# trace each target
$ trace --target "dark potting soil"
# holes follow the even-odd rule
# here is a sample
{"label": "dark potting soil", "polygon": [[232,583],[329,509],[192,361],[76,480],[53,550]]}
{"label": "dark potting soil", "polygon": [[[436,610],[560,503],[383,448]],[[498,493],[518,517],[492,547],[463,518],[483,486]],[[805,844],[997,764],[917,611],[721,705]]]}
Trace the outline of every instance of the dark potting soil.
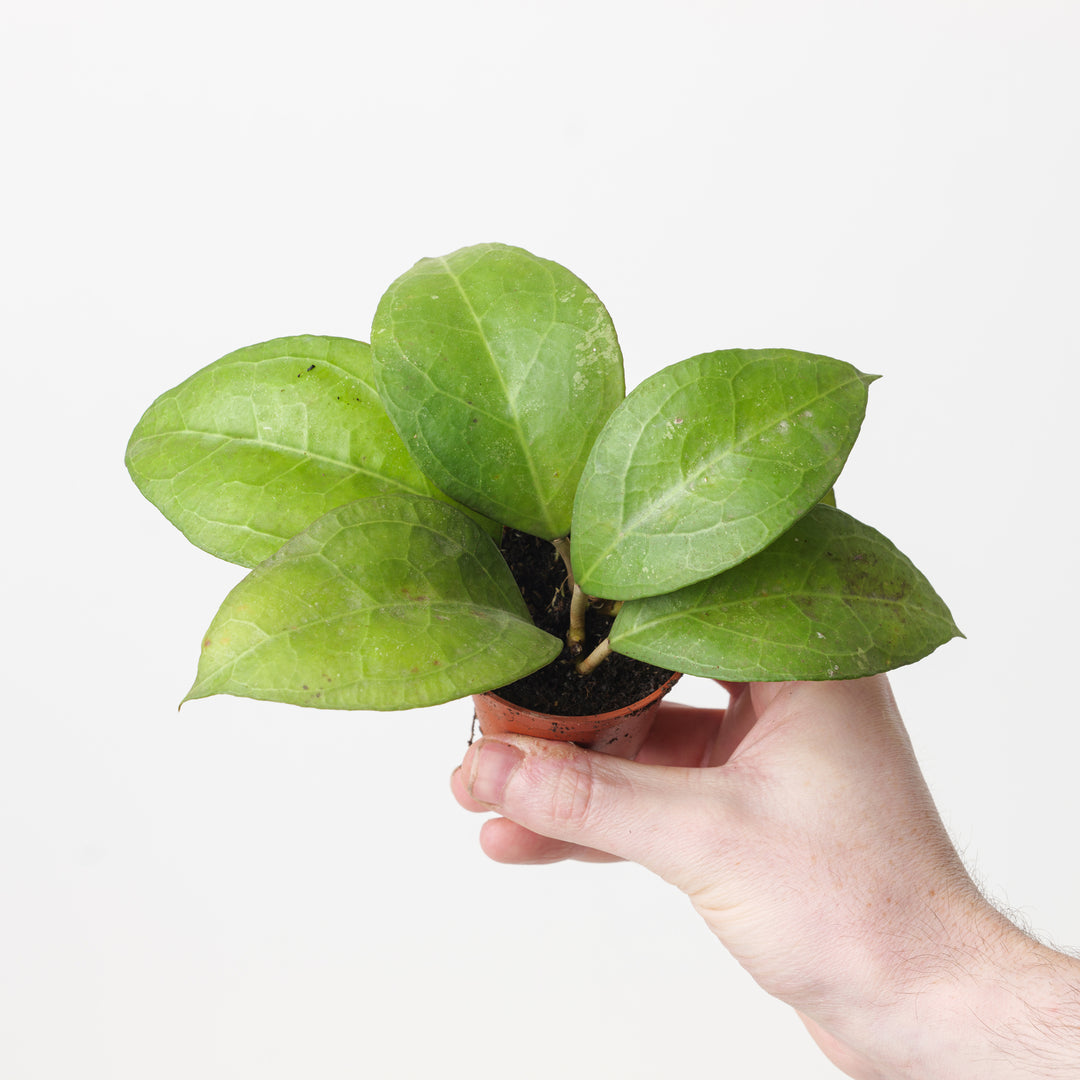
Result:
{"label": "dark potting soil", "polygon": [[[565,644],[562,654],[552,663],[529,676],[495,691],[498,695],[516,704],[541,712],[573,716],[593,715],[621,708],[642,699],[665,682],[672,672],[617,654],[612,654],[587,676],[579,676]],[[562,559],[550,542],[510,529],[504,529],[501,550],[536,625],[564,641],[568,629],[571,593]],[[586,618],[586,655],[607,636],[613,617],[591,607]]]}

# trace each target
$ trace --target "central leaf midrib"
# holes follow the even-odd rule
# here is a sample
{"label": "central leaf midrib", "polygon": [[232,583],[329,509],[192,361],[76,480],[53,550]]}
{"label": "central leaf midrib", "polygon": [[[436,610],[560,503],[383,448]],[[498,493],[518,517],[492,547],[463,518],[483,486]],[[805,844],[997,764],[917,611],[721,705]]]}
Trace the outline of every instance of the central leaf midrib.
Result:
{"label": "central leaf midrib", "polygon": [[516,406],[516,399],[511,396],[502,371],[495,359],[480,319],[459,277],[454,273],[445,257],[438,260],[452,281],[476,326],[477,332],[513,417],[513,429],[517,435],[517,441],[530,475],[539,508],[548,531],[557,531],[543,495],[543,487],[519,418]]}
{"label": "central leaf midrib", "polygon": [[[670,487],[657,499],[649,502],[628,518],[623,520],[614,538],[593,560],[593,567],[599,566],[615,548],[626,534],[636,529],[644,522],[657,517],[682,498],[692,483],[712,469],[725,458],[744,452],[745,447],[775,424],[774,420],[768,425],[747,433],[738,441],[726,449],[711,456],[677,485]],[[829,395],[857,380],[857,376],[847,382],[820,392],[814,397],[801,403],[792,412],[805,410]],[[685,385],[673,389],[663,405],[685,390]],[[760,513],[743,515],[735,520],[760,520]],[[627,472],[623,476],[625,505],[625,483]],[[659,413],[658,409],[653,415],[654,420]]]}
{"label": "central leaf midrib", "polygon": [[[406,604],[373,603],[368,606],[358,605],[348,611],[299,623],[297,626],[269,633],[255,621],[230,616],[225,625],[232,622],[253,628],[261,636],[259,640],[221,665],[213,669],[205,678],[198,680],[198,685],[205,684],[226,669],[235,669],[236,665],[255,652],[280,639],[311,628],[334,623],[354,615],[399,611],[408,612],[417,610]],[[491,620],[496,623],[512,620],[531,629],[540,629],[533,624],[504,609],[480,604],[468,604],[464,602],[439,601],[432,605],[423,605],[429,610],[437,605],[452,609],[480,609],[499,617]],[[489,643],[463,659],[469,659],[490,647]]]}
{"label": "central leaf midrib", "polygon": [[[393,483],[410,493],[420,495],[428,494],[427,489],[415,487],[402,481],[395,477],[361,467],[350,461],[345,461],[309,450],[274,442],[257,437],[228,435],[224,433],[186,428],[179,428],[163,433],[144,436],[139,442],[149,442],[181,435],[188,435],[244,444],[276,451],[301,458],[339,467],[353,474]],[[175,474],[179,477],[202,461],[190,464]],[[203,461],[217,451],[217,447],[212,452],[204,457]]]}
{"label": "central leaf midrib", "polygon": [[[722,625],[705,617],[706,612],[737,608],[752,603],[756,604],[807,599],[839,602],[850,608],[853,601],[904,608],[913,606],[910,599],[892,599],[861,594],[806,592],[800,591],[726,601],[666,613],[637,625],[625,635],[632,639],[643,633],[677,620],[690,619],[717,627],[724,633],[744,634],[727,625]],[[613,640],[619,635],[615,632],[612,636]]]}

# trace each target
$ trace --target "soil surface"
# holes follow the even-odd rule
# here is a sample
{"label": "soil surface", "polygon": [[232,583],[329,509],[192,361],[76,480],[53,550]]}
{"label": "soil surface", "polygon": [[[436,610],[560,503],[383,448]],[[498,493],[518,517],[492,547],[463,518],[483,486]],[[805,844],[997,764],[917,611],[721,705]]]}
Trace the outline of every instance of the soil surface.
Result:
{"label": "soil surface", "polygon": [[[586,677],[578,674],[566,646],[554,662],[525,678],[495,691],[500,697],[533,710],[570,716],[599,714],[632,704],[655,690],[671,675],[670,671],[616,654],[610,656]],[[511,529],[504,529],[501,549],[536,625],[564,641],[568,627],[571,595],[564,564],[551,542]],[[586,655],[607,636],[613,617],[591,607],[586,618]]]}

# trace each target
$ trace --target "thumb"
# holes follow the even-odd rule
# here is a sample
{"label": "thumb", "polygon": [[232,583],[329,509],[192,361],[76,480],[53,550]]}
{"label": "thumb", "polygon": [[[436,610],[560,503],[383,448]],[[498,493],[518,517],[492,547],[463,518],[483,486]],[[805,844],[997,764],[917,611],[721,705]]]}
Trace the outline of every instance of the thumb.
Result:
{"label": "thumb", "polygon": [[716,771],[641,764],[567,744],[521,736],[508,735],[481,739],[470,748],[462,764],[462,779],[471,798],[536,834],[640,863],[686,891],[693,890],[705,862],[710,837],[715,837],[726,810],[725,786]]}

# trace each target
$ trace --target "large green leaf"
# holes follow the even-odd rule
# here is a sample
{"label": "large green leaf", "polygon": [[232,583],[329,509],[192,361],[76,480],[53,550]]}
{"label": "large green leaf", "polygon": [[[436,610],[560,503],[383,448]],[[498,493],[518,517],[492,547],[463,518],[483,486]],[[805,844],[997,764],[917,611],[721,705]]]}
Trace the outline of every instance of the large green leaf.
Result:
{"label": "large green leaf", "polygon": [[596,441],[584,471],[573,512],[574,573],[585,592],[612,600],[665,593],[718,573],[764,548],[824,496],[841,470],[858,433],[865,411],[869,377],[847,364],[824,356],[777,349],[719,351],[696,356],[667,368],[636,387],[616,411]]}
{"label": "large green leaf", "polygon": [[542,667],[560,652],[561,642],[533,625],[509,569],[492,541],[470,519],[442,502],[407,495],[360,500],[329,512],[248,575],[226,599],[205,636],[196,680],[186,700],[224,693],[315,707],[342,709],[399,709],[430,705],[499,687]]}
{"label": "large green leaf", "polygon": [[371,332],[376,377],[386,409],[405,442],[430,478],[454,498],[499,522],[550,540],[568,533],[574,493],[592,442],[624,393],[621,353],[610,317],[593,291],[565,268],[515,247],[488,243],[419,262],[391,285],[379,304]]}
{"label": "large green leaf", "polygon": [[959,633],[948,609],[914,565],[884,536],[840,511],[823,505],[817,507],[767,549],[742,564],[718,576],[667,595],[625,602],[611,630],[613,649],[640,660],[692,674],[735,681],[816,680],[866,676],[914,662]]}
{"label": "large green leaf", "polygon": [[137,425],[127,447],[126,465],[139,488],[193,543],[219,557],[250,567],[270,556],[286,540],[333,507],[376,494],[406,492],[445,498],[411,459],[385,413],[374,386],[369,347],[364,343],[335,337],[301,336],[276,339],[236,351],[205,367],[154,402]]}

